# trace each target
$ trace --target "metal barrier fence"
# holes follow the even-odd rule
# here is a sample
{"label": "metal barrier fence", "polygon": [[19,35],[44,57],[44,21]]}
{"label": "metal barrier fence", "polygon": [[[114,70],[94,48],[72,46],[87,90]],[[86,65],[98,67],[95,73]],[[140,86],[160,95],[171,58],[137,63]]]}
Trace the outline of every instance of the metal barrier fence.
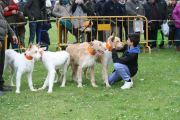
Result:
{"label": "metal barrier fence", "polygon": [[[89,16],[85,17],[63,17],[59,19],[57,24],[58,28],[57,30],[58,34],[58,47],[55,49],[60,51],[62,46],[67,46],[77,40],[77,44],[79,44],[81,42],[85,42],[87,41],[86,37],[86,33],[90,35],[90,41],[94,40],[93,39],[93,31],[95,26],[95,32],[97,36],[98,37],[94,38],[98,40],[99,35],[99,31],[102,31],[103,33],[103,41],[106,42],[105,33],[105,31],[110,31],[108,32],[111,36],[112,29],[112,25],[115,26],[115,31],[114,36],[118,36],[117,35],[119,31],[118,30],[119,28],[122,32],[123,31],[121,35],[120,36],[120,40],[121,38],[122,42],[126,43],[126,40],[124,39],[124,27],[118,28],[120,26],[124,26],[124,24],[126,24],[128,29],[128,33],[129,33],[130,25],[131,27],[133,23],[132,22],[138,17],[136,16]],[[141,39],[141,31],[140,34],[140,44],[145,44],[143,48],[143,52],[145,53],[145,48],[148,48],[149,50],[149,54],[151,54],[151,49],[148,45],[148,21],[146,17],[143,16],[141,17],[145,23],[145,30],[146,32],[145,39]],[[67,32],[71,33],[71,35],[70,40],[67,34],[69,33]],[[73,23],[73,21],[76,21],[76,27]],[[62,41],[62,32],[64,33],[63,37],[64,37]],[[81,40],[84,38],[84,41]]]}

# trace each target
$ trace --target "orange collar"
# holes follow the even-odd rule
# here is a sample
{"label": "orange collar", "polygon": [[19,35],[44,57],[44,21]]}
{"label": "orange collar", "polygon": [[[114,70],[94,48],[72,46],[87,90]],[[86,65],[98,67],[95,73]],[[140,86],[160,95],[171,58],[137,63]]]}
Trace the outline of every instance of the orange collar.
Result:
{"label": "orange collar", "polygon": [[40,55],[42,55],[44,51],[39,51]]}
{"label": "orange collar", "polygon": [[34,58],[25,54],[27,53],[24,54],[27,60],[32,60]]}
{"label": "orange collar", "polygon": [[93,51],[90,47],[89,45],[87,49],[88,51],[91,55],[95,55],[97,53]]}
{"label": "orange collar", "polygon": [[112,48],[107,42],[106,44],[106,48],[110,51],[112,52]]}

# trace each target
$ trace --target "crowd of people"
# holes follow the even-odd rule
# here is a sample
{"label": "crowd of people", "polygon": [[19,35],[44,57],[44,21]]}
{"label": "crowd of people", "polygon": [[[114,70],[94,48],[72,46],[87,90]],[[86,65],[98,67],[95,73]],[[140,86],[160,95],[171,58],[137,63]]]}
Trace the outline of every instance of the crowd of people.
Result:
{"label": "crowd of people", "polygon": [[[144,15],[148,20],[148,40],[155,40],[152,42],[150,42],[151,49],[156,51],[157,45],[156,43],[158,30],[161,29],[161,25],[167,23],[169,26],[169,35],[168,39],[169,41],[167,47],[175,46],[175,51],[179,51],[180,27],[180,4],[178,4],[177,0],[171,0],[167,1],[163,0],[117,0],[57,0],[54,6],[53,10],[51,10],[49,5],[47,6],[47,0],[27,0],[27,1],[24,7],[24,10],[28,17],[30,33],[29,38],[29,43],[34,41],[36,35],[36,43],[42,42],[50,46],[50,39],[48,33],[48,31],[51,27],[50,19],[52,15],[57,18],[76,16],[74,17],[89,16],[136,16],[139,18]],[[11,43],[12,48],[18,51],[17,39],[17,35],[20,43],[25,47],[24,38],[25,40],[25,33],[26,31],[25,26],[27,22],[24,15],[18,11],[19,7],[14,0],[0,0],[0,68],[1,66],[0,75],[0,91],[9,91],[11,90],[4,87],[4,81],[2,76],[3,72],[4,60],[4,42],[6,35],[8,35],[7,48],[9,48]],[[127,20],[123,21],[123,24],[119,23],[119,21],[116,25],[113,21],[111,24],[111,31],[105,31],[105,39],[107,39],[113,32],[117,37],[121,37],[122,33],[125,33],[126,39],[128,33],[134,33],[133,23],[132,19],[128,19],[131,20],[127,26]],[[73,22],[74,28],[73,28],[77,43],[78,38],[77,33],[78,28],[81,27],[84,21],[83,19],[75,19],[71,22]],[[93,28],[92,39],[91,37],[91,33],[87,33],[87,40],[90,41],[97,38],[97,21],[93,21]],[[61,24],[60,26],[61,28],[60,34],[61,38],[64,42],[67,37],[67,32],[65,32],[65,26]],[[164,47],[164,36],[161,32],[163,41],[159,46],[162,50]],[[98,37],[100,41],[103,41],[103,34],[101,30]],[[82,43],[84,40],[84,34],[82,34]],[[98,25],[102,23],[102,21],[98,21]],[[125,29],[122,32],[122,26]],[[39,20],[44,20],[43,22]],[[41,41],[41,37],[43,38]]]}

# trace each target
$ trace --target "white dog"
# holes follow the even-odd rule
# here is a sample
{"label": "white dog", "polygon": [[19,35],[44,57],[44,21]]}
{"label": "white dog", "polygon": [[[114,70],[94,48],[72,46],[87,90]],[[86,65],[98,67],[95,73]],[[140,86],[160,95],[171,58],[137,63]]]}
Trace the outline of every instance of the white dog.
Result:
{"label": "white dog", "polygon": [[37,90],[42,90],[46,88],[49,85],[48,93],[51,93],[52,91],[54,81],[55,73],[59,74],[58,75],[58,77],[56,81],[54,82],[58,82],[60,78],[60,73],[59,71],[62,67],[63,69],[63,81],[61,85],[61,87],[65,87],[66,77],[67,68],[68,68],[70,61],[70,57],[69,53],[65,51],[51,52],[47,51],[43,51],[44,49],[45,48],[40,48],[42,52],[41,51],[42,59],[42,60],[45,66],[48,71],[48,74],[43,86],[44,87],[42,87]]}
{"label": "white dog", "polygon": [[[98,59],[97,57],[96,62],[101,63],[102,65],[102,67],[103,79],[106,84],[106,87],[110,87],[109,83],[108,82],[108,76],[107,72],[108,70],[108,66],[111,64],[112,60],[112,48],[109,43],[109,41],[113,41],[115,42],[115,46],[116,50],[120,50],[124,47],[124,43],[122,43],[118,37],[110,36],[107,41],[107,43],[105,42],[103,42],[103,46],[107,48],[107,50],[103,53],[105,54],[98,54]],[[87,67],[84,71],[85,78],[87,78]]]}
{"label": "white dog", "polygon": [[41,55],[40,54],[38,50],[38,45],[36,46],[31,43],[30,44],[28,50],[21,54],[14,51],[15,50],[10,50],[10,49],[5,51],[5,59],[4,72],[9,65],[11,69],[11,75],[9,76],[10,82],[10,86],[15,86],[13,83],[13,76],[16,70],[17,70],[16,80],[16,93],[20,93],[20,87],[21,77],[24,72],[25,74],[26,72],[29,85],[31,91],[37,91],[37,90],[33,88],[32,77],[32,73],[34,68],[34,64],[35,60],[40,60]]}

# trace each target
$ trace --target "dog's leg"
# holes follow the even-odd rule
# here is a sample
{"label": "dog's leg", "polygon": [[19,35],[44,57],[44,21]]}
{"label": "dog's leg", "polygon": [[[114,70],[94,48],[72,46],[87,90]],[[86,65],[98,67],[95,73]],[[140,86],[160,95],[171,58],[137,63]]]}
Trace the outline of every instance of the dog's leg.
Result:
{"label": "dog's leg", "polygon": [[61,86],[61,87],[65,87],[66,80],[66,76],[68,65],[64,65],[63,72],[63,80]]}
{"label": "dog's leg", "polygon": [[53,84],[54,80],[55,74],[56,71],[53,69],[49,71],[49,88],[47,93],[52,93]]}
{"label": "dog's leg", "polygon": [[87,77],[87,73],[88,67],[84,69],[84,75],[86,79],[90,79]]}
{"label": "dog's leg", "polygon": [[103,65],[103,69],[102,70],[104,78],[104,82],[106,83],[106,87],[111,87],[109,84],[108,80],[108,76],[107,72],[108,68],[105,64],[101,64]]}
{"label": "dog's leg", "polygon": [[91,83],[93,87],[98,87],[95,83],[94,73],[95,71],[95,66],[94,65],[90,67],[91,77]]}
{"label": "dog's leg", "polygon": [[82,66],[80,64],[78,67],[78,86],[76,87],[82,87]]}
{"label": "dog's leg", "polygon": [[53,82],[55,83],[59,82],[61,74],[60,73],[59,68],[57,71],[56,69],[57,77],[56,81]]}
{"label": "dog's leg", "polygon": [[73,69],[74,67],[73,72],[72,79],[75,83],[77,80],[77,75],[78,65],[74,64],[74,65]]}
{"label": "dog's leg", "polygon": [[15,72],[15,68],[11,66],[11,75],[9,77],[10,82],[10,86],[15,86],[13,83],[13,76]]}
{"label": "dog's leg", "polygon": [[36,91],[38,90],[33,88],[32,76],[32,72],[28,72],[27,75],[27,77],[29,85],[31,91]]}
{"label": "dog's leg", "polygon": [[48,86],[49,82],[49,72],[44,83],[43,87],[42,87],[37,90],[42,90],[46,88]]}
{"label": "dog's leg", "polygon": [[18,71],[17,70],[16,81],[16,93],[20,93],[20,89],[21,79],[22,73]]}

